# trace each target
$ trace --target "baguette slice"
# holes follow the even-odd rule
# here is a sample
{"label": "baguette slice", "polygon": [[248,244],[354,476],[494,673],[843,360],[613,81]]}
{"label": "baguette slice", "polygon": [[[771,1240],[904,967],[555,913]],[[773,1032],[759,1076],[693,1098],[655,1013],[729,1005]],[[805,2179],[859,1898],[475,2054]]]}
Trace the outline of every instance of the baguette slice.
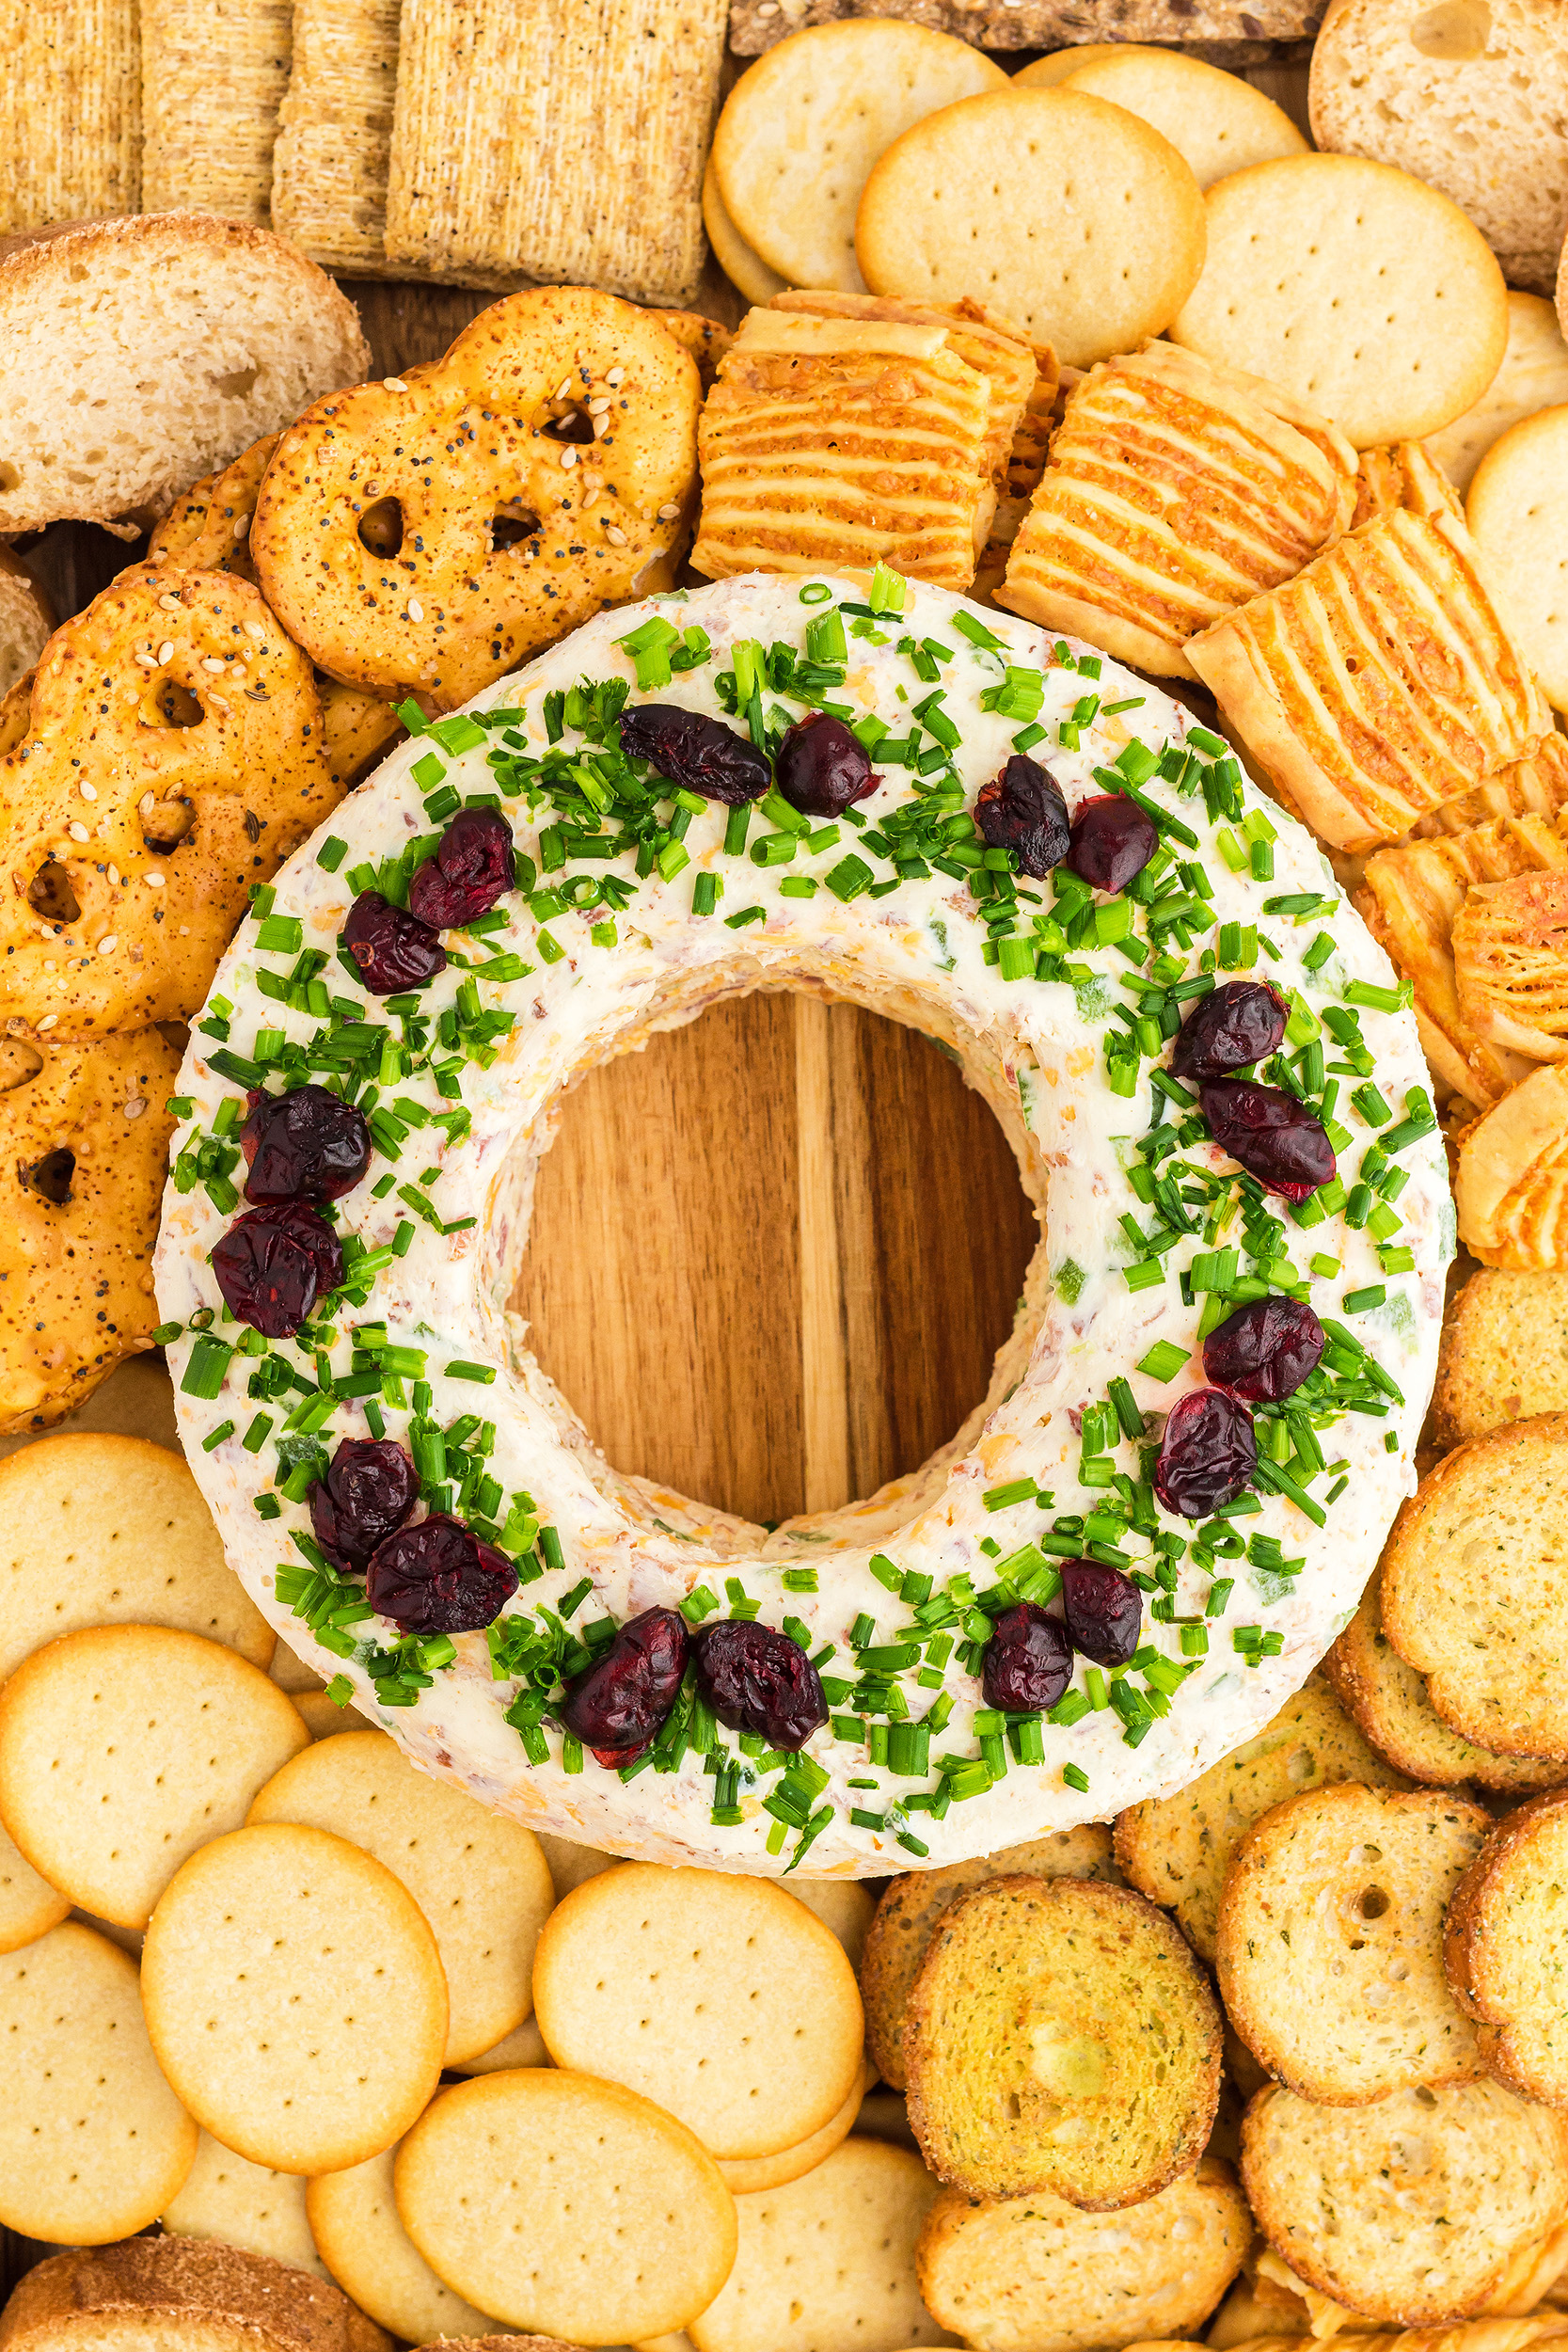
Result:
{"label": "baguette slice", "polygon": [[0,2352],[391,2352],[391,2338],[362,2314],[334,2284],[273,2260],[214,2241],[169,2236],[143,2238],[56,2255],[25,2273],[0,2315]]}
{"label": "baguette slice", "polygon": [[371,357],[352,304],[294,247],[265,230],[189,212],[74,224],[61,232],[18,243],[0,259],[0,410],[9,424],[0,462],[0,533],[26,532],[65,517],[102,522],[165,513],[185,485],[287,423],[318,396],[362,380]]}
{"label": "baguette slice", "polygon": [[1448,1909],[1445,1958],[1449,1984],[1460,2004],[1479,2022],[1481,2056],[1489,2073],[1521,2096],[1560,2108],[1568,2106],[1568,2020],[1563,1994],[1567,1949],[1561,1891],[1568,1851],[1568,1795],[1554,1791],[1538,1797],[1497,1823],[1454,1893]]}
{"label": "baguette slice", "polygon": [[1446,1451],[1516,1421],[1568,1408],[1568,1274],[1482,1268],[1455,1294],[1446,1313],[1433,1406],[1438,1442]]}

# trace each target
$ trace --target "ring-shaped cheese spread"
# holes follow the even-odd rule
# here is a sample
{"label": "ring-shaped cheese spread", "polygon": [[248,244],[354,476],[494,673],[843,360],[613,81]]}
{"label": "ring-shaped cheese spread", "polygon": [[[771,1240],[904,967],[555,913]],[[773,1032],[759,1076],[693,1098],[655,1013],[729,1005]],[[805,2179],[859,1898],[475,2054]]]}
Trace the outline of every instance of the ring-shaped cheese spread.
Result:
{"label": "ring-shaped cheese spread", "polygon": [[[749,577],[608,612],[392,755],[261,896],[226,958],[184,1062],[156,1277],[185,1448],[237,1573],[282,1636],[425,1767],[533,1826],[651,1860],[857,1876],[956,1862],[1175,1789],[1265,1724],[1348,1620],[1403,1494],[1433,1372],[1452,1223],[1443,1150],[1404,994],[1308,836],[1180,706],[1105,658],[938,589],[877,577]],[[765,1530],[613,1470],[531,1354],[507,1302],[526,1240],[534,1172],[575,1080],[721,1000],[759,988],[807,990],[911,1024],[957,1057],[1004,1125],[1044,1232],[986,1399],[933,1460],[865,1500]],[[363,1177],[325,1211],[346,1257],[345,1282],[293,1336],[266,1341],[226,1307],[210,1254],[244,1209],[246,1099],[310,1082],[357,1102],[373,1143]],[[387,1437],[408,1449],[420,1477],[410,1523],[444,1511],[513,1563],[519,1581],[489,1627],[429,1635],[382,1616],[313,1539],[310,1495],[341,1440]],[[1257,1475],[1225,1509],[1184,1519],[1153,1488],[1165,1416],[1206,1382],[1201,1336],[1262,1295],[1308,1299],[1327,1333],[1323,1363],[1289,1404],[1256,1407]],[[1291,1009],[1278,1054],[1251,1075],[1310,1101],[1337,1153],[1334,1178],[1294,1205],[1246,1175],[1209,1135],[1194,1087],[1170,1075],[1171,1035],[1212,987],[1265,978]],[[783,730],[825,706],[875,752],[876,787],[832,823],[800,815],[778,790],[733,809],[620,753],[621,706],[681,705],[775,751]],[[340,936],[356,896],[373,888],[397,904],[465,802],[501,811],[516,844],[515,886],[473,930],[446,932],[447,966],[417,992],[370,996]],[[1069,807],[1118,793],[1154,818],[1160,849],[1127,890],[1092,889],[1063,863],[1034,879],[975,825],[976,796],[1018,755],[1047,766]],[[1142,1608],[1132,1659],[1106,1667],[1077,1652],[1062,1696],[1034,1712],[987,1707],[980,1677],[998,1620],[1022,1603],[1059,1618],[1063,1569],[1075,1558],[1116,1567]],[[677,1609],[692,1645],[680,1693],[640,1756],[605,1765],[562,1727],[561,1706],[628,1619]],[[709,1629],[735,1618],[777,1629],[814,1660],[827,1717],[796,1750],[715,1719],[695,1665]]]}

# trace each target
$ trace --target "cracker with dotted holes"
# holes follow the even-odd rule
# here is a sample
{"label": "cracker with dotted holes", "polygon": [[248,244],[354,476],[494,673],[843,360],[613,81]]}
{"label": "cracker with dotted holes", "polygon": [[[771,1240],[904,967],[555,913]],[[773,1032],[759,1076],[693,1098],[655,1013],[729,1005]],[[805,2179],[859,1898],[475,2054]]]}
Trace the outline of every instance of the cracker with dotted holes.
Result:
{"label": "cracker with dotted holes", "polygon": [[295,1708],[266,1675],[221,1645],[166,1628],[123,1625],[73,1631],[33,1653],[0,1690],[0,1816],[23,1852],[46,1878],[84,1909],[120,1927],[144,1928],[172,1874],[197,1847],[241,1825],[254,1795],[310,1738]]}
{"label": "cracker with dotted holes", "polygon": [[326,1830],[365,1849],[403,1882],[435,1932],[448,1987],[449,2024],[444,2063],[454,2066],[481,2055],[515,2030],[531,2011],[531,1969],[539,1932],[555,1901],[549,1867],[531,1831],[502,1814],[490,1811],[462,1789],[416,1769],[387,1732],[368,1727],[313,1746],[289,1762],[255,1796],[248,1817],[252,1823],[298,1822]]}
{"label": "cracker with dotted holes", "polygon": [[72,1907],[70,1898],[53,1886],[33,1868],[8,1834],[0,1826],[0,1951],[8,1952],[35,1941],[70,1915]]}
{"label": "cracker with dotted holes", "polygon": [[307,2184],[302,2178],[252,2163],[201,2132],[195,2160],[183,2185],[159,2218],[169,2235],[220,2242],[328,2280],[332,2274],[317,2250],[307,2214]]}
{"label": "cracker with dotted holes", "polygon": [[739,2242],[734,2269],[723,2290],[688,2329],[697,2352],[816,2352],[816,2347],[855,2344],[911,2347],[945,2342],[941,2328],[924,2308],[916,2283],[915,2255],[920,2228],[939,2188],[914,2154],[879,2142],[851,2138],[812,2172],[784,2186],[738,2200]]}
{"label": "cracker with dotted holes", "polygon": [[489,2050],[454,2067],[452,2071],[470,2075],[486,2074],[527,2067],[547,2067],[552,2063],[534,2017],[531,2017]]}
{"label": "cracker with dotted holes", "polygon": [[422,2116],[398,2152],[393,2183],[403,2224],[421,2255],[456,2293],[516,2328],[537,2329],[585,2344],[631,2344],[685,2327],[711,2303],[732,2270],[736,2240],[736,2203],[706,2151],[675,2118],[616,2083],[540,2068],[473,2079],[446,2091]]}
{"label": "cracker with dotted holes", "polygon": [[1509,324],[1508,346],[1500,368],[1475,405],[1428,439],[1430,453],[1443,468],[1463,498],[1481,459],[1503,433],[1526,417],[1568,400],[1568,345],[1552,302],[1543,296],[1511,290],[1507,297]]}
{"label": "cracker with dotted holes", "polygon": [[27,1071],[0,1096],[0,1434],[39,1431],[76,1409],[126,1355],[149,1348],[159,1321],[150,1272],[174,1120],[166,1107],[178,1074],[179,1055],[155,1029],[147,1028],[83,1044],[56,1044],[52,1038],[8,1040],[9,1051]]}
{"label": "cracker with dotted holes", "polygon": [[126,571],[49,641],[33,677],[26,735],[0,762],[0,1016],[67,1039],[100,1036],[150,1022],[190,1019],[201,1005],[254,883],[263,883],[341,797],[324,755],[321,706],[309,661],[252,585],[224,571],[182,574],[146,564]]}
{"label": "cracker with dotted holes", "polygon": [[766,304],[785,288],[785,280],[769,268],[744,240],[725,208],[719,189],[710,153],[705,169],[702,192],[702,208],[705,226],[715,260],[736,289],[752,303]]}
{"label": "cracker with dotted holes", "polygon": [[863,1882],[853,1880],[796,1878],[788,1882],[786,1890],[806,1905],[841,1943],[852,1967],[858,1975],[866,1939],[877,1906],[876,1897]]}
{"label": "cracker with dotted holes", "polygon": [[585,1880],[617,1866],[623,1857],[547,1833],[535,1833],[550,1869],[557,1899],[562,1899]]}
{"label": "cracker with dotted holes", "polygon": [[433,709],[451,710],[609,604],[641,595],[643,575],[675,548],[695,479],[700,380],[696,362],[653,316],[610,294],[568,287],[525,291],[481,312],[440,361],[318,401],[284,435],[263,480],[248,544],[267,601],[309,657],[332,676],[391,699],[414,691]]}
{"label": "cracker with dotted holes", "polygon": [[1481,459],[1470,485],[1465,513],[1482,559],[1494,575],[1501,603],[1549,700],[1559,711],[1568,711],[1568,402],[1522,420],[1500,437]]}
{"label": "cracker with dotted holes", "polygon": [[447,1992],[433,1932],[399,1879],[359,1848],[316,1828],[278,1823],[245,1827],[198,1849],[176,1873],[154,1912],[143,1947],[141,1986],[148,2030],[164,2074],[205,2129],[258,2164],[311,2175],[361,2163],[406,2132],[437,2088],[447,2027]]}
{"label": "cracker with dotted holes", "polygon": [[483,2336],[494,2323],[437,2278],[408,2237],[398,2212],[392,2185],[397,2148],[390,2148],[356,2167],[318,2177],[302,2187],[310,2235],[330,2274],[358,2306],[404,2343],[422,2346],[438,2338]]}
{"label": "cracker with dotted holes", "polygon": [[1347,156],[1313,153],[1257,164],[1218,183],[1207,192],[1208,256],[1201,278],[1171,324],[1172,338],[1210,359],[1262,376],[1326,413],[1357,448],[1420,438],[1472,407],[1498,371],[1509,335],[1506,290],[1498,265],[1479,231],[1446,196],[1389,166]]}
{"label": "cracker with dotted holes", "polygon": [[1060,361],[1078,368],[1137,346],[1168,325],[1197,284],[1205,251],[1205,201],[1187,162],[1159,132],[1125,109],[1067,86],[1000,89],[942,108],[889,147],[869,175],[857,217],[856,248],[864,280],[877,293],[939,302],[974,294],[1053,346]]}
{"label": "cracker with dotted holes", "polygon": [[263,1669],[274,1658],[275,1637],[226,1562],[220,1539],[197,1484],[181,1455],[146,1439],[111,1434],[70,1433],[48,1438],[8,1456],[0,1469],[0,1682],[46,1641],[88,1627],[125,1623],[173,1627],[224,1645]]}
{"label": "cracker with dotted holes", "polygon": [[748,2196],[783,2185],[816,2169],[845,2141],[855,2125],[863,2101],[876,2078],[875,2070],[867,2060],[841,2108],[830,2122],[803,2141],[766,2157],[715,2159],[727,2185],[735,2196]]}
{"label": "cracker with dotted holes", "polygon": [[1128,45],[1101,51],[1065,77],[1069,86],[1122,106],[1158,129],[1187,160],[1201,189],[1253,164],[1308,151],[1308,142],[1280,106],[1240,76],[1179,51]]}
{"label": "cracker with dotted holes", "polygon": [[539,1940],[532,1991],[541,2031],[558,2067],[580,2069],[625,2084],[678,2118],[718,2157],[767,2156],[804,2139],[826,2124],[847,2098],[863,2062],[863,2017],[854,1973],[834,1935],[775,1883],[708,1870],[633,1863],[586,1881],[554,1910]]}
{"label": "cracker with dotted holes", "polygon": [[7,2056],[7,2096],[0,2104],[0,2222],[25,2236],[77,2246],[108,2244],[148,2227],[174,2197],[190,2170],[198,2144],[198,2129],[158,2067],[144,2026],[135,1962],[102,1935],[70,1920],[0,1961],[0,2034]]}
{"label": "cracker with dotted holes", "polygon": [[769,269],[790,285],[863,293],[866,286],[855,257],[855,218],[866,180],[882,152],[913,125],[956,101],[1007,87],[1004,70],[976,48],[950,35],[884,17],[859,17],[811,27],[769,49],[734,86],[715,130],[712,157],[719,196],[738,234]]}

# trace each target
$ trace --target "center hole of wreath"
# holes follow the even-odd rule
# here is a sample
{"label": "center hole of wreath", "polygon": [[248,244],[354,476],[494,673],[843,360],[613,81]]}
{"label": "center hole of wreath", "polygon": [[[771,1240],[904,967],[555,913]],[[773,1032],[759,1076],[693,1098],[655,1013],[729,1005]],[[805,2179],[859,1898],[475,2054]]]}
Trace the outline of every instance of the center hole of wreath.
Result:
{"label": "center hole of wreath", "polygon": [[540,1165],[530,1238],[514,1297],[538,1359],[614,1466],[760,1522],[842,1504],[918,1465],[954,1434],[986,1392],[996,1350],[1011,1331],[1037,1228],[1006,1138],[986,1104],[928,1039],[847,1005],[829,1008],[788,994],[756,994],[725,1005],[591,1073],[566,1099],[558,1138]]}

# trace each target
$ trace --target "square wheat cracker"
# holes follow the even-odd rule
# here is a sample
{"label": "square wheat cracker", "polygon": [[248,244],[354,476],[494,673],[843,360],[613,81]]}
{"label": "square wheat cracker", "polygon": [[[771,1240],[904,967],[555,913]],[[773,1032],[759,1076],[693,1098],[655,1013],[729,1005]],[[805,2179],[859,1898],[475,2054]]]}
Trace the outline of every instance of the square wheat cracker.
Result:
{"label": "square wheat cracker", "polygon": [[142,207],[150,213],[189,209],[268,227],[277,114],[290,79],[291,0],[142,0],[141,18],[144,106]]}
{"label": "square wheat cracker", "polygon": [[39,7],[16,11],[7,73],[0,80],[0,231],[24,230],[54,222],[134,213],[140,202],[141,80],[136,0],[72,0],[69,8]]}
{"label": "square wheat cracker", "polygon": [[281,106],[273,163],[272,213],[274,226],[325,267],[364,274],[383,271],[388,170],[399,54],[399,0],[294,0],[292,74]]}

